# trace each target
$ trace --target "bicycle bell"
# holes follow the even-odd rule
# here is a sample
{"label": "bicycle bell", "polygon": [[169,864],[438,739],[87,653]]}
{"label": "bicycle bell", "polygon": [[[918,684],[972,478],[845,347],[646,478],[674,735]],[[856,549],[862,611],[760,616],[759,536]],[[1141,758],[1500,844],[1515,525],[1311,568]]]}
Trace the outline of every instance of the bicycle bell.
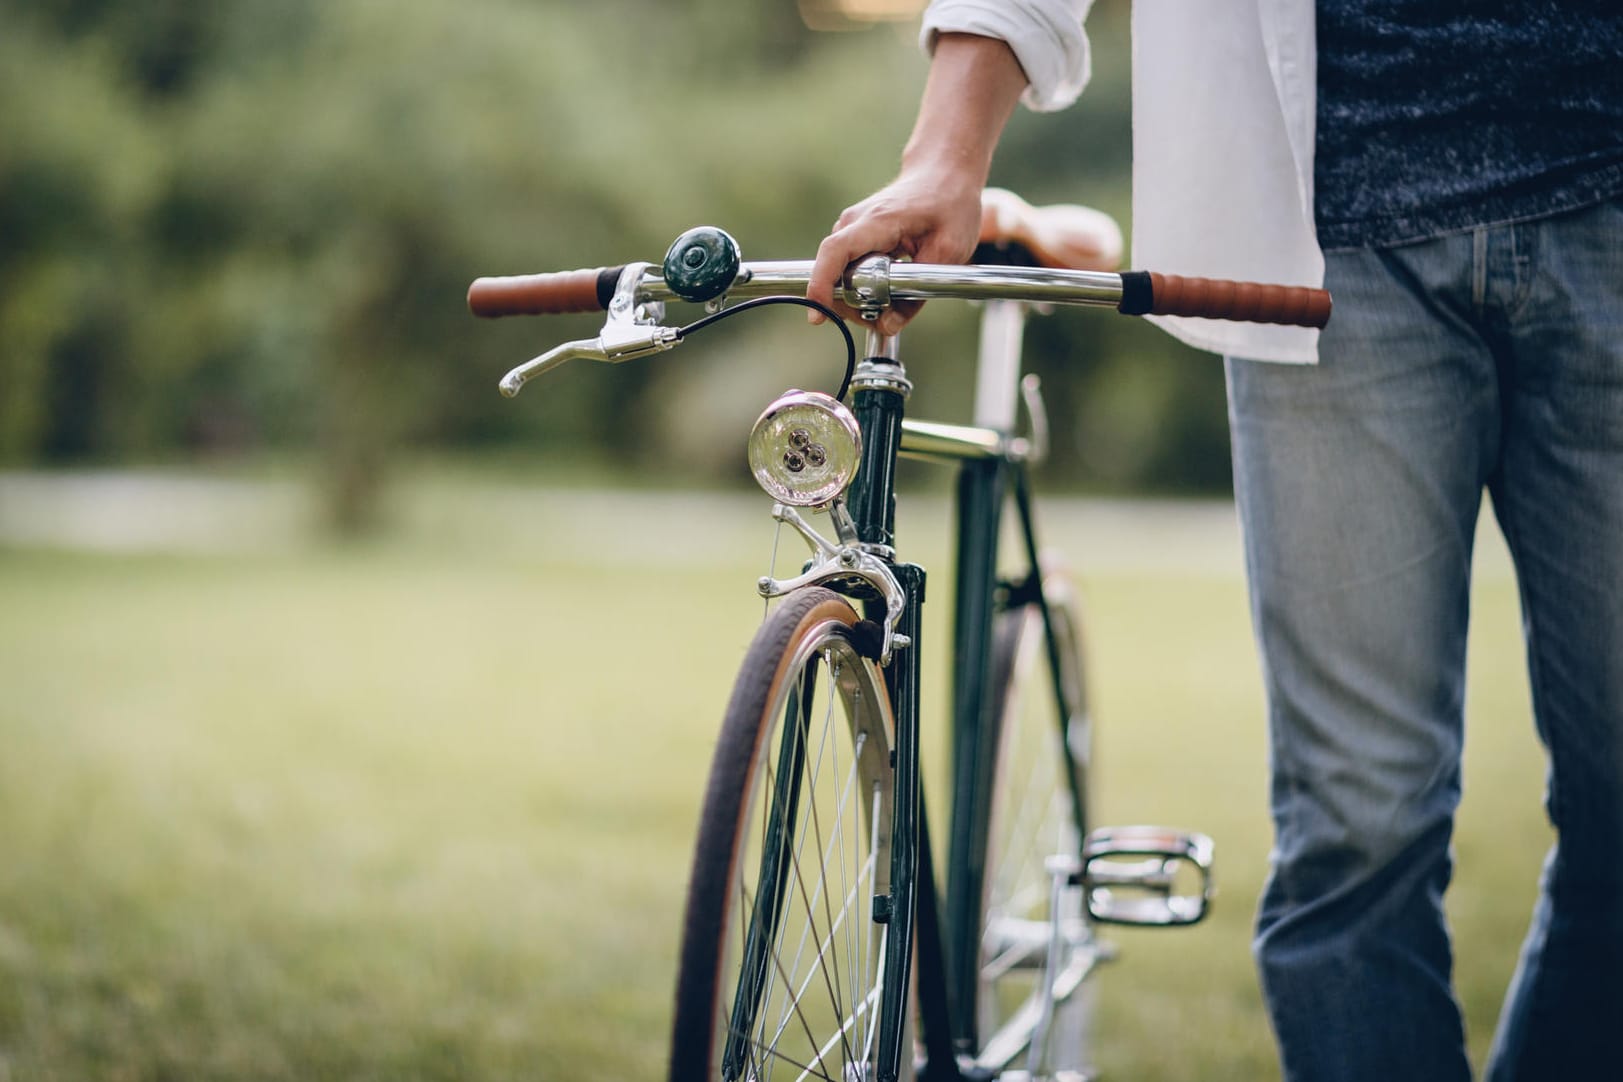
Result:
{"label": "bicycle bell", "polygon": [[740,249],[735,239],[723,230],[710,226],[700,226],[685,232],[674,241],[663,260],[662,271],[666,284],[677,297],[690,302],[703,303],[721,297],[734,283],[741,265]]}

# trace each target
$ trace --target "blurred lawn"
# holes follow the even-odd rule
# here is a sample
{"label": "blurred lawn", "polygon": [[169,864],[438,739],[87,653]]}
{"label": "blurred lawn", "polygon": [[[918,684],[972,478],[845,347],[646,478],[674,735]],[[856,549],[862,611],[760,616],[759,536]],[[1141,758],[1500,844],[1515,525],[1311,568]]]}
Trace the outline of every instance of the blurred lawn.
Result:
{"label": "blurred lawn", "polygon": [[[762,531],[741,541],[727,502],[724,529],[707,537],[683,501],[575,498],[565,513],[519,513],[526,494],[446,485],[403,504],[401,537],[359,547],[277,544],[265,551],[187,555],[0,551],[0,1080],[658,1078],[688,849],[719,704],[762,607],[751,590],[770,546],[763,507],[747,506]],[[1102,1060],[1111,1078],[1259,1079],[1275,1075],[1246,942],[1267,849],[1260,697],[1237,562],[1197,545],[1162,550],[1132,514],[1099,559],[1086,506],[1050,516],[1050,539],[1084,569],[1105,822],[1154,821],[1203,829],[1217,837],[1221,894],[1213,919],[1194,930],[1120,935],[1124,961],[1104,974]],[[1458,939],[1458,980],[1479,1061],[1526,919],[1547,834],[1539,807],[1542,766],[1528,720],[1512,584],[1494,569],[1479,578],[1470,703],[1472,732],[1451,910]],[[940,646],[948,579],[937,542],[934,647]],[[939,507],[914,524],[914,538],[940,523]]]}

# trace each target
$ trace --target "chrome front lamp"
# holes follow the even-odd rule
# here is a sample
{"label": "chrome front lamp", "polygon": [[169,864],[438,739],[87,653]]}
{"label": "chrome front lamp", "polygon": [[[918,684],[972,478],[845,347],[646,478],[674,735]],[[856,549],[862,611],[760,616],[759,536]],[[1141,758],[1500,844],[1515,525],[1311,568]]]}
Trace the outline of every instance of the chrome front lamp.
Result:
{"label": "chrome front lamp", "polygon": [[771,403],[756,422],[748,438],[748,459],[753,475],[764,490],[779,503],[799,507],[823,507],[834,501],[847,487],[857,472],[861,455],[861,433],[853,413],[838,400],[822,392],[791,390]]}

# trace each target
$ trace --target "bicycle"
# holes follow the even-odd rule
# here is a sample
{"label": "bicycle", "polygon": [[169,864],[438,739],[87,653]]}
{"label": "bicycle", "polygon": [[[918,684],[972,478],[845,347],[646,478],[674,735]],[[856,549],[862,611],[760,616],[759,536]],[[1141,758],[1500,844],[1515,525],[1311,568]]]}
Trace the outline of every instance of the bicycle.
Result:
{"label": "bicycle", "polygon": [[[1125,314],[1174,314],[1324,326],[1331,304],[1323,290],[1068,268],[1064,260],[1098,240],[1067,211],[1000,198],[1004,209],[971,266],[912,265],[873,255],[847,269],[841,298],[869,321],[894,300],[972,299],[984,303],[974,423],[960,426],[904,418],[910,385],[895,339],[869,331],[862,359],[843,320],[847,371],[836,395],[792,389],[766,408],[748,438],[751,471],[773,501],[772,517],[803,536],[812,554],[799,576],[759,580],[759,594],[780,600],[755,633],[726,708],[703,803],[684,920],[668,1078],[672,1081],[816,1077],[827,1082],[1089,1078],[1089,979],[1114,951],[1096,932],[1100,924],[1175,926],[1199,922],[1212,900],[1213,843],[1206,835],[1157,827],[1093,828],[1088,811],[1091,729],[1080,651],[1081,626],[1066,574],[1039,551],[1029,470],[1046,453],[1047,427],[1036,378],[1019,376],[1021,328],[1036,305],[1110,306]],[[811,262],[744,262],[727,234],[703,227],[680,236],[661,263],[475,281],[468,302],[479,316],[608,310],[598,338],[563,344],[506,374],[504,394],[574,358],[617,363],[671,349],[700,328],[763,303],[804,303]],[[952,696],[952,798],[944,883],[939,881],[920,777],[920,631],[927,573],[895,550],[895,465],[900,454],[957,467]],[[1010,504],[1017,518],[1021,566],[999,573],[999,535]],[[662,325],[666,301],[702,303],[709,314],[684,328]],[[830,539],[802,511],[826,514]]]}

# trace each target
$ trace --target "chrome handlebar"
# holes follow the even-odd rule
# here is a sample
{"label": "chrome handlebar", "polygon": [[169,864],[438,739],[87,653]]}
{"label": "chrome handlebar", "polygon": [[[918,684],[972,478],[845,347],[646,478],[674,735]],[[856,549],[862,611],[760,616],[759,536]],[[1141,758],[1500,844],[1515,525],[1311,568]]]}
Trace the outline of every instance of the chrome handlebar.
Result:
{"label": "chrome handlebar", "polygon": [[[853,264],[840,284],[840,299],[867,320],[873,319],[894,300],[1009,300],[1046,305],[1061,304],[1118,307],[1123,296],[1122,277],[1115,273],[1001,266],[898,263],[885,256],[870,256]],[[634,262],[621,269],[602,332],[595,338],[565,343],[509,371],[498,384],[502,394],[512,398],[530,380],[574,359],[618,363],[671,349],[682,340],[672,328],[660,325],[666,301],[681,299],[652,264]],[[804,293],[811,279],[812,261],[744,262],[724,295],[708,303],[714,310],[725,306],[725,301]]]}
{"label": "chrome handlebar", "polygon": [[[869,256],[853,264],[841,283],[839,299],[868,318],[895,301],[945,299],[976,300],[1006,299],[1041,304],[1062,304],[1118,307],[1123,295],[1121,275],[1117,273],[1005,266],[926,264],[895,261],[885,256]],[[813,264],[809,261],[768,261],[744,263],[725,297],[739,299],[790,293],[804,293],[810,281]],[[658,272],[648,268],[636,285],[637,300],[662,302],[678,298]]]}

